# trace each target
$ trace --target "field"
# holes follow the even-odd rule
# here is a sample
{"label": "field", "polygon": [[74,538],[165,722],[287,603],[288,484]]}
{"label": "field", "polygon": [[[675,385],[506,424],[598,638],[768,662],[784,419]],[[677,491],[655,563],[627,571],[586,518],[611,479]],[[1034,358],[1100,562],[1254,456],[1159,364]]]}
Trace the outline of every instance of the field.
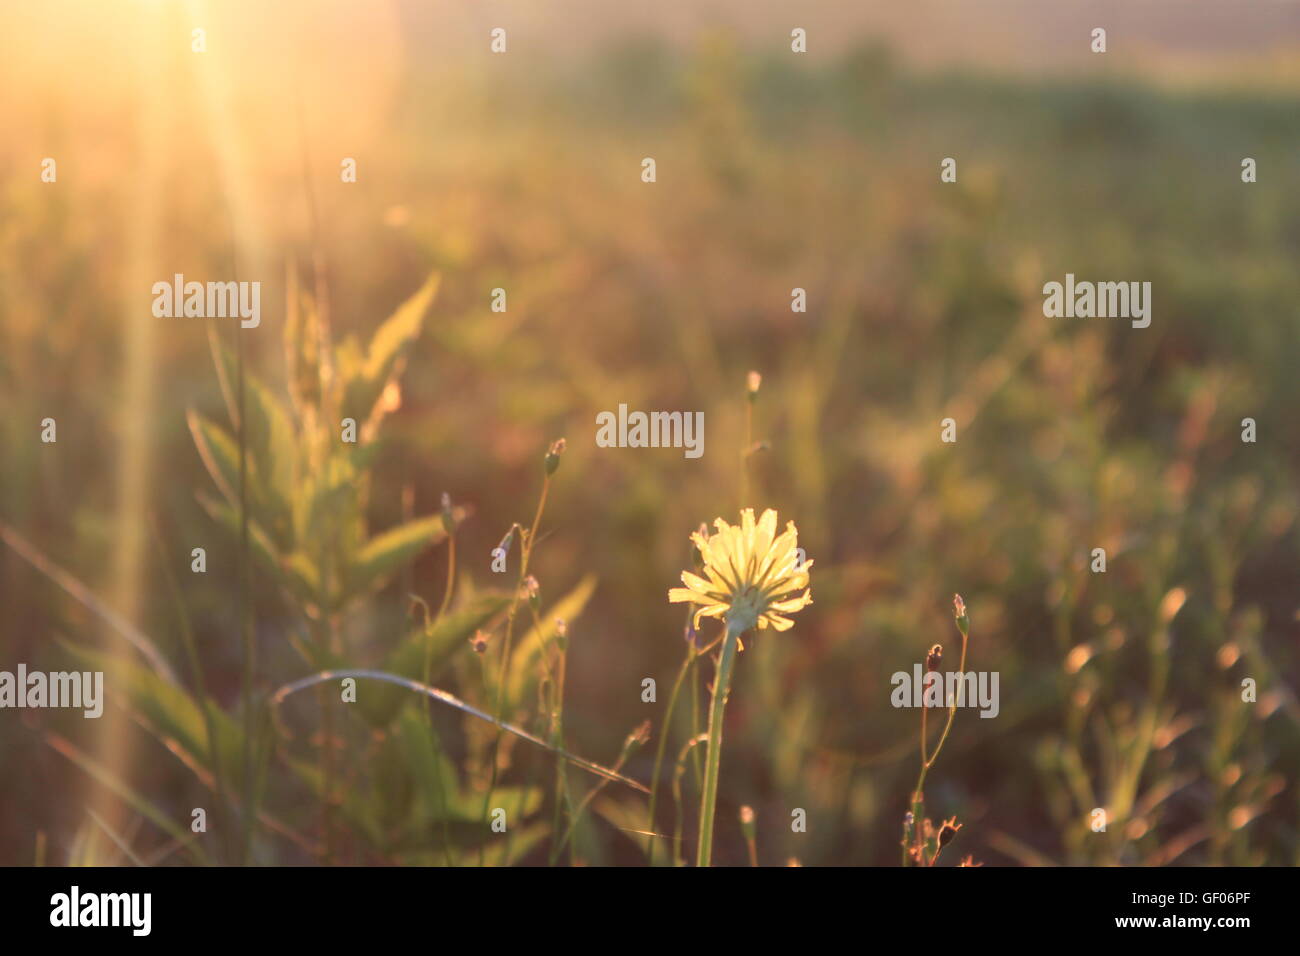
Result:
{"label": "field", "polygon": [[[1295,865],[1300,862],[1300,375],[1300,95],[1205,48],[1168,68],[1141,70],[1111,30],[1110,52],[1083,56],[1067,70],[907,56],[908,42],[864,27],[793,54],[786,17],[658,34],[638,26],[539,53],[541,28],[511,32],[505,55],[490,52],[491,11],[442,27],[412,4],[254,24],[225,9],[194,51],[191,16],[171,4],[107,18],[61,2],[80,17],[52,39],[56,14],[5,12],[22,48],[0,76],[0,671],[104,671],[105,714],[89,721],[74,709],[0,710],[0,864],[669,865],[720,865]],[[745,508],[793,522],[812,569],[790,573],[791,596],[812,590],[784,632],[694,616],[668,593],[706,565],[690,534]],[[948,706],[896,706],[894,675],[922,668],[936,643],[943,665],[998,676],[996,716],[959,706],[918,795],[917,776],[950,719]],[[1044,283],[1078,280],[1151,282],[1151,322],[1044,316]],[[702,453],[600,444],[598,416],[620,409],[703,413]],[[260,282],[260,321],[156,314],[156,286],[184,281]],[[720,659],[731,691],[708,742]]]}

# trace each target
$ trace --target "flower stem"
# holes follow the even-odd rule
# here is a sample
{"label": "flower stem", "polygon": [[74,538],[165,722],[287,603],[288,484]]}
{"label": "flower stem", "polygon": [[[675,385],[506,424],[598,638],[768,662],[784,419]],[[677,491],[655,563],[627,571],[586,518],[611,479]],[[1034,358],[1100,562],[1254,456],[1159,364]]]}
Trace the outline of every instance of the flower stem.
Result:
{"label": "flower stem", "polygon": [[695,647],[692,643],[688,648],[687,655],[679,671],[671,691],[657,746],[651,781],[647,829],[649,833],[647,847],[647,859],[650,866],[654,866],[655,846],[658,837],[655,831],[655,822],[658,792],[658,783],[672,720],[677,700],[685,678],[696,659]]}
{"label": "flower stem", "polygon": [[[954,721],[958,703],[958,694],[962,693],[960,686],[948,703],[948,716],[943,730],[933,752],[927,755],[926,705],[923,686],[921,732],[921,768],[911,797],[910,808],[913,815],[913,821],[910,827],[906,827],[903,851],[903,865],[907,866],[909,862],[908,845],[911,835],[915,834],[919,860],[918,865],[932,865],[925,862],[923,849],[924,845],[923,828],[924,798],[923,789],[928,772],[934,764],[947,738]],[[962,645],[958,673],[964,675],[968,644],[968,623],[963,613],[957,625],[962,638]]]}
{"label": "flower stem", "polygon": [[723,722],[726,700],[740,636],[740,632],[728,625],[722,647],[714,685],[709,717],[708,736],[708,747],[702,795],[697,858],[697,867],[708,867],[711,862],[713,832],[722,743]]}

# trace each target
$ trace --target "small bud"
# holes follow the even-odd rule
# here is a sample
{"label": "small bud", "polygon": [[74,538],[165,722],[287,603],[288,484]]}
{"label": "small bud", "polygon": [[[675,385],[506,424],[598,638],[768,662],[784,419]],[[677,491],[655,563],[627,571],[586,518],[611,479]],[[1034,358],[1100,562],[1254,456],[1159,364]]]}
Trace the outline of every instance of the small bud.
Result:
{"label": "small bud", "polygon": [[926,672],[937,671],[939,668],[942,656],[942,646],[939,644],[934,644],[927,655],[926,664]]}
{"label": "small bud", "polygon": [[470,643],[476,653],[483,654],[487,648],[489,639],[487,634],[481,630],[476,630],[475,634],[470,639]]}
{"label": "small bud", "polygon": [[456,528],[456,524],[452,502],[449,493],[443,492],[441,498],[441,516],[444,529],[448,535],[454,534]]}
{"label": "small bud", "polygon": [[756,832],[755,821],[756,817],[755,812],[751,806],[747,805],[742,805],[739,810],[739,818],[741,825],[743,834],[746,840],[753,840],[756,836]]}
{"label": "small bud", "polygon": [[558,646],[563,650],[567,648],[567,620],[560,618],[555,618],[555,633]]}
{"label": "small bud", "polygon": [[523,581],[521,589],[521,596],[525,596],[533,606],[537,606],[540,587],[536,578],[532,575],[528,575]]}
{"label": "small bud", "polygon": [[957,822],[955,817],[944,821],[938,833],[938,846],[941,848],[947,845],[953,838],[963,825]]}
{"label": "small bud", "polygon": [[560,438],[551,445],[544,459],[545,471],[548,477],[553,475],[558,468],[560,458],[564,451],[566,446],[566,442],[564,438]]}
{"label": "small bud", "polygon": [[502,551],[507,553],[510,549],[512,544],[515,531],[521,527],[516,521],[510,528],[500,542],[498,548]]}
{"label": "small bud", "polygon": [[645,720],[634,729],[625,740],[623,752],[625,756],[629,755],[633,750],[642,746],[649,741],[651,734],[651,721]]}
{"label": "small bud", "polygon": [[747,389],[749,400],[754,401],[761,387],[762,377],[759,372],[752,370],[748,372],[747,381]]}
{"label": "small bud", "polygon": [[957,626],[964,638],[968,635],[968,623],[966,607],[963,598],[958,594],[954,594],[954,614]]}

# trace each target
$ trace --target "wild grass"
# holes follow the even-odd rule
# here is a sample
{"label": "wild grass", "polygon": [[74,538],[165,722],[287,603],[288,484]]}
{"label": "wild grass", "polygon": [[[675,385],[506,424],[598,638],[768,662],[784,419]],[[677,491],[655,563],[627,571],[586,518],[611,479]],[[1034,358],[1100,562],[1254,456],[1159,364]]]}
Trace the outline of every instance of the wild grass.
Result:
{"label": "wild grass", "polygon": [[[105,598],[115,496],[97,479],[115,460],[112,224],[92,184],[75,184],[79,223],[5,173],[0,241],[5,469],[0,494],[6,659],[94,666],[107,628],[131,643],[120,677],[141,759],[107,767],[66,721],[0,739],[5,766],[43,761],[64,792],[92,782],[112,793],[116,814],[49,804],[28,777],[0,785],[0,861],[452,865],[898,863],[901,820],[906,864],[1250,864],[1300,862],[1300,709],[1296,696],[1297,440],[1296,196],[1280,173],[1247,188],[1232,177],[1245,148],[1279,171],[1300,146],[1297,104],[1281,95],[1170,93],[1120,82],[1041,82],[909,73],[873,47],[808,70],[720,43],[686,54],[650,49],[633,77],[616,57],[526,90],[486,82],[456,105],[415,86],[394,112],[365,195],[322,193],[320,215],[346,243],[319,241],[289,215],[274,236],[290,262],[330,260],[328,279],[267,276],[286,309],[235,342],[177,325],[160,337],[154,512],[159,518],[140,619],[127,619]],[[816,566],[816,598],[786,633],[735,634],[663,599],[682,570],[704,570],[686,532],[749,507],[793,517]],[[889,707],[889,677],[951,628],[942,597],[958,588],[973,608],[972,658],[1002,675],[1003,710],[994,721]],[[1147,336],[1042,319],[1040,283],[1067,271],[1155,280],[1158,312]],[[702,460],[593,447],[587,423],[619,403],[705,410],[709,451]],[[626,170],[651,147],[672,176],[650,192]],[[177,250],[202,262],[224,255],[212,237],[177,233]],[[28,425],[57,416],[60,443],[39,448]],[[959,183],[939,189],[936,157],[960,155]],[[179,151],[167,161],[202,184],[204,158]],[[491,312],[486,290],[509,287],[509,311]],[[209,573],[191,575],[186,555],[207,548]],[[939,420],[958,420],[957,445],[938,442]],[[186,816],[208,806],[209,832],[191,833]],[[808,289],[810,313],[788,311],[794,286]],[[1245,415],[1261,423],[1258,444],[1239,441]],[[265,179],[292,192],[298,163]],[[1088,570],[1091,548],[1107,548],[1106,574]],[[436,106],[448,134],[432,140],[426,118]],[[343,674],[357,677],[356,703],[340,700]],[[196,184],[191,213],[220,198]],[[357,421],[357,444],[340,440],[341,419]],[[568,436],[563,458],[547,465],[554,436]],[[497,545],[510,554],[505,574],[490,569]]]}

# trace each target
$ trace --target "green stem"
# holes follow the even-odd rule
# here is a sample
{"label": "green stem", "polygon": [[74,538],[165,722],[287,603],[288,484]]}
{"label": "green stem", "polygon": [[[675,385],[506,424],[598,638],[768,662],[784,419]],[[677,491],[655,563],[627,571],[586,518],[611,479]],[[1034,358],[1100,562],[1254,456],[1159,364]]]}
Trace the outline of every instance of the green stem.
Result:
{"label": "green stem", "polygon": [[696,658],[695,648],[693,644],[688,646],[688,652],[672,688],[663,720],[652,774],[647,828],[649,832],[647,850],[648,865],[653,866],[657,836],[655,829],[655,822],[659,780],[668,737],[677,700],[685,678]]}
{"label": "green stem", "polygon": [[[448,556],[447,579],[443,598],[434,622],[434,627],[442,620],[449,606],[455,581],[456,555],[456,537],[453,529],[448,536]],[[439,812],[442,817],[442,845],[445,863],[449,866],[455,865],[451,855],[448,822],[448,811],[441,772],[435,774]],[[422,674],[423,682],[427,685],[431,682],[432,652],[432,629],[428,622],[426,604],[425,633],[425,649]],[[433,711],[433,703],[430,699],[426,704],[426,717],[432,741],[433,739],[436,754],[442,753],[436,729]]]}
{"label": "green stem", "polygon": [[[512,601],[507,615],[506,634],[502,650],[497,685],[495,714],[498,724],[503,721],[506,710],[506,682],[511,652],[514,625],[520,594],[527,576],[529,560],[545,506],[549,489],[550,475],[543,477],[543,484],[531,529],[525,538],[521,528],[520,569]],[[481,817],[487,825],[491,801],[498,782],[499,758],[502,731],[499,726],[492,748],[489,786],[485,792]],[[480,844],[480,866],[485,865],[484,844]],[[508,831],[507,843],[511,835]]]}
{"label": "green stem", "polygon": [[735,630],[729,623],[723,642],[710,707],[708,733],[708,747],[702,796],[697,857],[697,867],[708,867],[711,863],[713,831],[721,756],[723,723],[726,700],[741,631]]}
{"label": "green stem", "polygon": [[[917,846],[922,848],[920,855],[919,865],[925,865],[923,849],[923,824],[922,817],[924,810],[923,786],[929,771],[934,764],[948,736],[954,721],[957,708],[957,699],[956,692],[949,703],[947,719],[942,733],[933,752],[927,756],[926,723],[927,710],[924,699],[924,684],[923,687],[921,745],[922,764],[911,800],[911,810],[913,814],[913,821],[910,829],[905,827],[905,837],[903,851],[903,867],[909,864],[908,845],[911,835],[915,833]],[[962,647],[958,672],[964,675],[968,644],[968,625],[959,622],[958,627],[962,637]]]}

